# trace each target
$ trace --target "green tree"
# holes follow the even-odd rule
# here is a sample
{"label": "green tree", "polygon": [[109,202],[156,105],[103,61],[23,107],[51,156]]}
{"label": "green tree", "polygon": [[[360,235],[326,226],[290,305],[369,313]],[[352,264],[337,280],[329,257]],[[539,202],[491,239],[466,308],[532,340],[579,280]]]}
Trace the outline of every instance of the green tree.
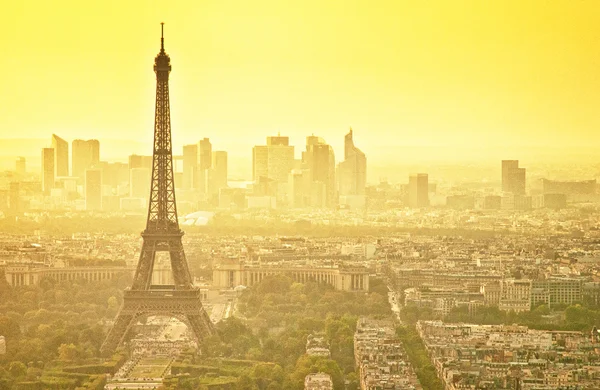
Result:
{"label": "green tree", "polygon": [[25,376],[27,372],[27,366],[23,363],[19,361],[14,361],[10,363],[8,372],[12,375],[13,378],[21,378]]}
{"label": "green tree", "polygon": [[78,356],[78,352],[77,348],[74,344],[70,343],[72,344],[61,344],[58,349],[59,359],[62,361],[74,361]]}
{"label": "green tree", "polygon": [[248,375],[244,374],[238,380],[235,387],[236,390],[258,390],[258,388],[252,379]]}
{"label": "green tree", "polygon": [[16,320],[7,316],[0,316],[0,335],[4,336],[9,340],[14,339],[20,337],[21,333],[20,329],[19,324]]}
{"label": "green tree", "polygon": [[279,365],[271,363],[259,363],[255,365],[252,371],[251,376],[257,386],[261,390],[266,390],[272,382],[278,383],[280,387],[284,378],[284,374],[283,369]]}

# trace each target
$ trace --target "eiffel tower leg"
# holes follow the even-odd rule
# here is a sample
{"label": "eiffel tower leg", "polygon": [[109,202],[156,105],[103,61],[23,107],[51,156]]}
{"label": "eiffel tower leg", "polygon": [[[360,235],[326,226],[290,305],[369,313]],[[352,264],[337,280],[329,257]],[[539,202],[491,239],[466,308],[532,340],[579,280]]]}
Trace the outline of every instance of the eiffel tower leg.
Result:
{"label": "eiffel tower leg", "polygon": [[192,315],[188,314],[187,319],[191,330],[194,334],[197,340],[200,341],[206,337],[214,335],[215,333],[214,327],[208,315],[204,309],[197,315],[196,314]]}
{"label": "eiffel tower leg", "polygon": [[137,267],[132,285],[132,289],[137,290],[144,290],[150,288],[152,280],[152,272],[154,265],[156,250],[155,246],[157,241],[153,240],[148,240],[144,239]]}
{"label": "eiffel tower leg", "polygon": [[125,314],[119,313],[117,317],[113,326],[109,332],[105,340],[100,349],[101,355],[105,356],[109,355],[115,351],[117,347],[121,344],[128,332],[132,324],[134,319],[134,315],[130,314]]}
{"label": "eiffel tower leg", "polygon": [[184,286],[187,288],[192,286],[192,280],[182,243],[181,239],[180,237],[169,241],[169,251],[172,271],[174,283],[177,288]]}

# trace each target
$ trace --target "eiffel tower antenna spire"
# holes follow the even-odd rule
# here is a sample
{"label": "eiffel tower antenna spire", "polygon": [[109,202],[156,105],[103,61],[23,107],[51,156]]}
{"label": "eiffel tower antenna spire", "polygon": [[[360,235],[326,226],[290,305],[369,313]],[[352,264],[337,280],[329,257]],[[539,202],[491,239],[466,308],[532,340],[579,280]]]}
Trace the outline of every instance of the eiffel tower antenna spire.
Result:
{"label": "eiffel tower antenna spire", "polygon": [[164,47],[164,22],[161,22],[161,53],[163,53],[165,52]]}
{"label": "eiffel tower antenna spire", "polygon": [[[156,75],[156,93],[152,174],[146,228],[142,233],[143,242],[131,289],[125,291],[123,303],[114,324],[101,348],[103,354],[110,353],[125,341],[130,328],[138,319],[152,315],[165,315],[183,320],[197,341],[214,333],[214,328],[200,301],[201,294],[199,288],[195,287],[189,270],[182,242],[183,231],[179,228],[175,195],[172,152],[169,89],[168,79],[171,68],[170,59],[164,50],[164,36],[161,22],[161,52],[155,57],[154,68]],[[154,285],[152,276],[157,252],[168,252],[173,276],[173,285]]]}

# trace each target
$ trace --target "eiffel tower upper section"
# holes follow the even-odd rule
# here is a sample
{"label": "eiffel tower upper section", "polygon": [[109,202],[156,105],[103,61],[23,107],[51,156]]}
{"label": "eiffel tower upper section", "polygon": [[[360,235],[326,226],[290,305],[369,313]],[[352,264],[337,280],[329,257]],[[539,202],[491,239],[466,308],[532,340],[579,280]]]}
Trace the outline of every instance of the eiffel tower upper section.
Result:
{"label": "eiffel tower upper section", "polygon": [[182,235],[178,223],[175,194],[173,170],[170,111],[169,98],[169,86],[168,82],[171,69],[170,59],[164,48],[164,37],[161,24],[161,51],[155,58],[154,69],[157,81],[156,94],[152,178],[146,230],[143,235],[158,234],[168,234]]}
{"label": "eiffel tower upper section", "polygon": [[177,214],[173,168],[169,95],[169,74],[171,70],[170,59],[164,48],[164,41],[163,26],[161,26],[161,49],[154,62],[154,70],[156,74],[156,95],[152,175],[146,229],[142,232],[143,244],[132,286],[132,290],[147,290],[152,288],[152,274],[157,252],[169,252],[175,289],[192,289],[192,281],[182,244],[181,238],[184,233],[179,227]]}

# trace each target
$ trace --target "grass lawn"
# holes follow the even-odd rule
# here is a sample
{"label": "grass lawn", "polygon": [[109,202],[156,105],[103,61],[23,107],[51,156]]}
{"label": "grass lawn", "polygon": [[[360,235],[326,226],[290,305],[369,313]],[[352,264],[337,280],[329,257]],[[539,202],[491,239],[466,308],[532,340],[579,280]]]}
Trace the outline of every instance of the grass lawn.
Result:
{"label": "grass lawn", "polygon": [[132,370],[128,377],[133,378],[160,378],[171,360],[170,358],[145,358],[140,360],[136,366]]}

